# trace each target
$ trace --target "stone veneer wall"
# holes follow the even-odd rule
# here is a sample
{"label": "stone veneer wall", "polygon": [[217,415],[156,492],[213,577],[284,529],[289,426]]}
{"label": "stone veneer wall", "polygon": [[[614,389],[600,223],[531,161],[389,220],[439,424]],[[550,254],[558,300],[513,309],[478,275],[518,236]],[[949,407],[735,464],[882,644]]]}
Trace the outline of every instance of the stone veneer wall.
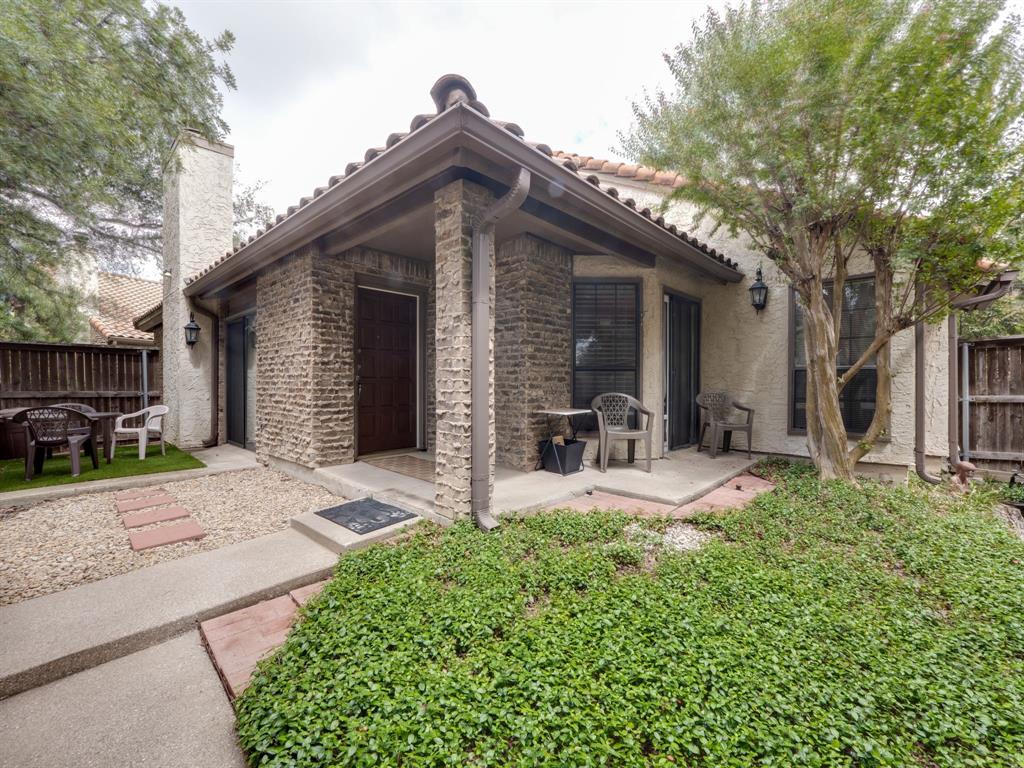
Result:
{"label": "stone veneer wall", "polygon": [[427,295],[425,336],[425,386],[426,413],[424,437],[427,449],[433,447],[434,423],[434,281],[433,264],[358,246],[336,256],[324,256],[313,261],[313,307],[315,362],[312,386],[314,399],[319,405],[313,439],[318,465],[354,462],[356,456],[355,349],[355,307],[356,291],[360,275],[397,281],[396,290],[406,285],[425,290]]}
{"label": "stone veneer wall", "polygon": [[312,386],[314,362],[313,283],[313,261],[320,256],[317,247],[310,245],[276,262],[257,278],[256,344],[257,356],[257,457],[265,464],[271,456],[307,466],[318,466],[318,457],[313,445],[314,403]]}
{"label": "stone veneer wall", "polygon": [[[433,266],[429,263],[360,247],[334,256],[323,255],[314,243],[271,267],[257,279],[257,453],[262,462],[273,457],[311,467],[354,462],[356,454],[355,427],[355,345],[354,328],[356,287],[361,275],[391,279],[426,290],[427,298],[425,334],[429,342],[433,335]],[[434,418],[433,345],[428,343],[425,350],[426,446],[433,446]]]}
{"label": "stone veneer wall", "polygon": [[537,460],[537,441],[548,436],[548,428],[544,418],[535,414],[538,409],[549,407],[568,407],[571,403],[571,373],[572,369],[571,318],[572,254],[563,248],[530,235],[520,235],[503,243],[497,248],[496,261],[495,397],[496,409],[496,462],[523,471],[533,470]]}
{"label": "stone veneer wall", "polygon": [[[460,179],[435,192],[436,308],[436,397],[444,405],[437,415],[436,429],[435,512],[451,519],[459,519],[471,516],[471,297],[472,231],[477,218],[494,198],[485,188]],[[493,494],[494,470],[494,379],[492,375],[489,394],[490,408],[490,485]],[[494,360],[494,315],[492,309],[490,325],[490,365]],[[493,308],[494,284],[492,279],[490,290]]]}

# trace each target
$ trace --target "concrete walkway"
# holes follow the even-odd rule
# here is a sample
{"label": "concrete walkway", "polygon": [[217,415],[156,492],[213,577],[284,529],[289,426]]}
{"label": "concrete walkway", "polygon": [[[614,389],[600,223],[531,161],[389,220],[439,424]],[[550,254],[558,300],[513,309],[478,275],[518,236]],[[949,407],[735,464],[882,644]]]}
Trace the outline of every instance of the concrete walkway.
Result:
{"label": "concrete walkway", "polygon": [[198,632],[192,631],[164,643],[0,701],[0,768],[244,768],[245,762],[235,736],[233,711],[201,644]]}
{"label": "concrete walkway", "polygon": [[259,466],[254,453],[231,445],[223,445],[192,452],[194,456],[207,465],[203,468],[157,473],[43,487],[0,493],[0,507],[24,506],[51,499],[68,497],[84,493],[104,492],[143,487],[252,468]]}
{"label": "concrete walkway", "polygon": [[200,621],[274,597],[329,576],[338,558],[333,552],[292,529],[156,565],[0,608],[0,699],[146,648],[194,627]]}

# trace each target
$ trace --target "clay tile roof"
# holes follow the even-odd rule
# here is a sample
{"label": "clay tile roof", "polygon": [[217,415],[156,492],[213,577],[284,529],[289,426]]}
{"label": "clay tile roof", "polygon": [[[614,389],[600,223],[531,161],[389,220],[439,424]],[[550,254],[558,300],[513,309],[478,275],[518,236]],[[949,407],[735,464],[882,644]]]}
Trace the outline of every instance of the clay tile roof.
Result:
{"label": "clay tile roof", "polygon": [[587,169],[615,175],[622,178],[630,178],[655,184],[659,186],[678,187],[684,182],[682,176],[672,171],[663,171],[647,166],[624,163],[612,160],[578,155],[557,150],[554,154],[555,158],[570,158],[579,164],[585,160],[585,166],[581,165]]}
{"label": "clay tile roof", "polygon": [[[479,102],[474,87],[463,77],[454,73],[440,77],[432,88],[430,94],[437,110],[435,114],[420,114],[413,118],[408,132],[395,132],[388,136],[383,147],[373,147],[366,150],[363,161],[354,161],[347,164],[342,175],[331,176],[327,186],[317,188],[312,196],[303,197],[297,205],[289,206],[286,213],[278,215],[267,231],[275,227],[330,188],[340,183],[405,139],[409,134],[421,128],[443,112],[458,103],[464,103],[497,125],[520,139],[524,137],[523,129],[515,123],[491,119],[486,106]],[[527,142],[527,144],[575,174],[583,170],[615,175],[621,178],[630,178],[663,186],[679,186],[683,180],[678,174],[663,172],[644,166],[626,164],[588,156],[583,157],[553,150],[546,144]],[[222,258],[186,279],[186,284],[191,283],[262,236],[264,231],[260,231]],[[650,211],[645,208],[640,214],[664,227],[663,218],[653,219]],[[591,184],[600,187],[600,177],[590,174],[583,177]],[[618,191],[612,188],[605,191],[618,200]],[[624,203],[635,210],[636,202],[627,198]],[[701,245],[699,249],[708,254],[707,249]],[[676,232],[671,226],[668,231]]]}
{"label": "clay tile roof", "polygon": [[154,340],[152,334],[135,329],[133,323],[134,318],[161,301],[163,288],[161,282],[107,272],[97,272],[96,313],[89,318],[90,326],[108,341],[115,339],[123,339],[146,342]]}

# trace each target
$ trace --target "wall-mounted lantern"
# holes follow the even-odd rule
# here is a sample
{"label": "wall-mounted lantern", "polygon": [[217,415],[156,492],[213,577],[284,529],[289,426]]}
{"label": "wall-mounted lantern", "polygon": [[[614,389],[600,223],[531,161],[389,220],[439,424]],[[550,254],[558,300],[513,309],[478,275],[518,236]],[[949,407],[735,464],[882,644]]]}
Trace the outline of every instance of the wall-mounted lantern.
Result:
{"label": "wall-mounted lantern", "polygon": [[766,307],[767,302],[768,286],[763,280],[762,268],[759,266],[756,271],[755,279],[749,288],[751,299],[751,304],[758,313]]}
{"label": "wall-mounted lantern", "polygon": [[194,346],[197,343],[200,330],[200,326],[196,322],[194,318],[194,313],[190,313],[190,318],[188,323],[184,327],[186,344],[190,347]]}

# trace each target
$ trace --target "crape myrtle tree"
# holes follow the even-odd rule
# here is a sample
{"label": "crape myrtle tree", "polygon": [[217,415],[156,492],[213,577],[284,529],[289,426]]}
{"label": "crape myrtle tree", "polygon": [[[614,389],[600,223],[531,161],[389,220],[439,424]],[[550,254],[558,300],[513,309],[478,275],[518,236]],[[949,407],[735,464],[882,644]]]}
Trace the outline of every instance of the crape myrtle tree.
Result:
{"label": "crape myrtle tree", "polygon": [[[1022,56],[1014,18],[1005,16],[1002,2],[975,0],[894,1],[886,0],[783,0],[745,4],[719,13],[709,11],[693,29],[692,39],[665,57],[676,84],[671,92],[659,91],[635,106],[635,126],[622,140],[628,153],[644,163],[678,170],[687,180],[671,197],[694,205],[696,224],[705,219],[735,235],[743,234],[788,277],[803,313],[807,374],[807,438],[809,452],[822,477],[852,479],[854,466],[887,431],[891,408],[890,339],[899,331],[949,312],[952,300],[978,283],[997,264],[1020,260],[1022,196]],[[853,256],[870,260],[875,277],[876,335],[862,356],[840,376],[837,372],[837,340],[842,321],[844,285]],[[860,369],[874,359],[877,367],[876,411],[867,433],[851,447],[842,418],[839,395]]]}
{"label": "crape myrtle tree", "polygon": [[159,259],[162,204],[162,167],[172,143],[185,125],[214,140],[228,129],[220,115],[222,99],[217,86],[234,87],[233,75],[221,59],[234,43],[230,32],[208,41],[191,30],[179,9],[141,0],[3,0],[0,4],[0,338],[71,340],[82,295],[62,278],[85,253],[105,267],[123,271],[146,259]]}

